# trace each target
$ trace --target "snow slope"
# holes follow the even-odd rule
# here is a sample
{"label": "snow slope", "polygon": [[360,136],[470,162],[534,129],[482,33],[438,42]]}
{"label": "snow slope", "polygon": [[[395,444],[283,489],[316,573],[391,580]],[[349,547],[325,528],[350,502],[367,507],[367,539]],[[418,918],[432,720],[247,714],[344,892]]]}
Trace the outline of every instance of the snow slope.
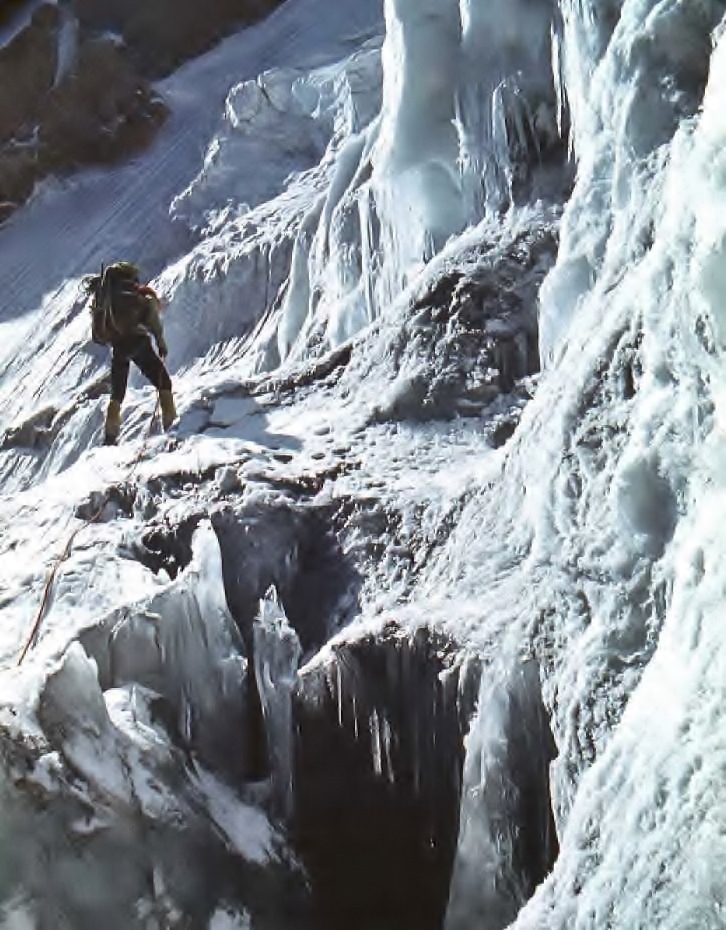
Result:
{"label": "snow slope", "polygon": [[[175,113],[151,152],[126,167],[48,186],[0,232],[2,476],[0,742],[3,847],[21,850],[0,873],[5,926],[38,925],[57,912],[70,927],[92,927],[116,912],[118,926],[304,926],[309,902],[296,854],[309,874],[316,926],[583,928],[716,928],[724,926],[723,708],[723,380],[724,120],[719,90],[726,75],[725,13],[718,0],[562,0],[557,4],[386,0],[385,5],[288,0],[268,21],[229,40],[161,85]],[[139,381],[129,393],[121,447],[97,448],[104,408],[103,354],[87,344],[87,317],[77,295],[79,275],[118,254],[140,262],[162,291],[181,420],[172,436],[146,435],[155,400]],[[59,567],[39,634],[21,668],[15,666],[57,556],[79,526],[70,556]],[[85,835],[98,863],[91,898],[79,892]],[[188,862],[210,862],[190,891],[172,853],[179,839]],[[55,852],[47,888],[28,878],[44,843]],[[135,864],[117,890],[109,878],[115,843]]]}
{"label": "snow slope", "polygon": [[[0,267],[4,288],[2,320],[3,347],[0,370],[13,376],[2,378],[5,386],[22,380],[30,358],[45,387],[36,382],[4,409],[27,411],[64,393],[51,374],[60,361],[51,346],[43,364],[37,365],[39,345],[47,342],[45,334],[71,313],[79,276],[120,254],[140,263],[150,278],[190,246],[189,234],[173,223],[169,215],[170,201],[194,178],[230,87],[276,67],[294,68],[322,55],[334,62],[376,28],[380,16],[379,3],[361,3],[332,15],[310,2],[285,5],[265,22],[225,42],[217,52],[192,63],[159,86],[173,109],[173,115],[151,152],[118,171],[101,171],[45,185],[28,208],[4,228]],[[68,387],[73,391],[88,369],[95,369],[85,350],[86,366],[73,372]],[[73,355],[82,347],[85,322],[73,339]],[[43,274],[38,274],[38,261],[42,256]],[[67,345],[59,357],[69,354]],[[248,182],[255,184],[253,171]]]}

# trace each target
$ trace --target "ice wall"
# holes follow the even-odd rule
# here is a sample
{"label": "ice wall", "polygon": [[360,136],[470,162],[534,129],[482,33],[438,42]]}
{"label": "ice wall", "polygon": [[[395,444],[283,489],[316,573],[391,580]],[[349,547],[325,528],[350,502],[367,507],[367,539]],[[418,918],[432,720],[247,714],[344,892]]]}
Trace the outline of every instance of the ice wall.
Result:
{"label": "ice wall", "polygon": [[265,727],[272,777],[273,805],[276,813],[283,818],[290,818],[293,808],[293,741],[292,698],[302,651],[300,641],[279,604],[276,591],[272,588],[260,603],[260,611],[253,628],[254,656],[255,673]]}
{"label": "ice wall", "polygon": [[400,247],[397,256],[401,272],[439,251],[446,239],[491,210],[506,209],[515,199],[515,175],[530,171],[539,154],[537,145],[545,146],[555,132],[552,106],[554,90],[551,62],[551,39],[556,7],[548,0],[486,3],[473,0],[421,3],[394,0],[386,5],[387,34],[383,50],[384,84],[382,116],[377,143],[373,152],[374,178],[383,224]]}
{"label": "ice wall", "polygon": [[460,82],[457,94],[458,125],[460,138],[460,159],[469,218],[488,209],[504,208],[518,197],[516,186],[557,139],[556,111],[553,106],[554,83],[552,38],[556,36],[560,27],[557,5],[551,0],[502,0],[486,3],[475,0],[461,0],[462,37]]}
{"label": "ice wall", "polygon": [[386,5],[386,38],[383,48],[384,81],[382,114],[377,142],[372,154],[374,190],[382,228],[382,248],[390,265],[402,278],[411,266],[429,258],[439,250],[449,236],[461,230],[465,218],[458,161],[459,142],[455,121],[456,90],[459,84],[459,57],[462,35],[461,17],[457,0],[412,0],[390,0]]}
{"label": "ice wall", "polygon": [[[717,102],[725,71],[724,10],[721,3],[626,2],[564,5],[566,89],[572,112],[578,181],[563,218],[561,256],[541,295],[542,350],[548,365],[492,494],[483,493],[462,518],[430,583],[436,591],[447,576],[485,591],[481,632],[496,638],[494,620],[507,596],[510,607],[499,632],[524,642],[542,659],[543,696],[558,748],[549,773],[560,852],[552,873],[515,920],[518,930],[600,927],[720,927],[723,923],[723,816],[715,794],[724,750],[714,732],[721,729],[723,647],[714,624],[724,585],[719,524],[723,513],[722,344],[724,241],[723,111]],[[509,537],[510,563],[490,541]],[[475,732],[484,741],[492,724],[477,720]],[[460,836],[460,855],[466,857],[467,832]]]}
{"label": "ice wall", "polygon": [[349,323],[344,333],[381,313],[427,261],[441,250],[448,239],[489,212],[508,208],[517,200],[516,183],[535,172],[544,151],[556,138],[554,95],[550,40],[555,10],[549,0],[509,4],[466,2],[411,2],[392,0],[386,3],[386,38],[382,49],[383,93],[380,119],[371,130],[373,144],[370,152],[371,176],[366,210],[376,223],[360,227],[369,261],[361,267],[361,277],[370,279],[362,290],[368,297],[367,312],[354,327]]}
{"label": "ice wall", "polygon": [[[385,4],[386,36],[382,51],[383,85],[380,117],[366,128],[360,143],[351,142],[343,149],[339,171],[322,213],[312,218],[322,249],[297,250],[280,330],[288,334],[290,317],[308,322],[295,326],[295,334],[324,326],[325,347],[335,346],[382,313],[429,259],[440,251],[448,239],[489,213],[509,208],[522,194],[522,185],[534,185],[544,197],[561,192],[563,173],[559,168],[555,185],[533,181],[557,139],[555,93],[551,62],[551,34],[556,10],[548,0],[495,5],[480,2],[391,0]],[[294,348],[288,336],[279,346],[283,360]],[[324,275],[315,269],[324,262]]]}
{"label": "ice wall", "polygon": [[[225,125],[209,151],[203,172],[174,206],[178,216],[210,222],[212,235],[169,285],[173,314],[187,326],[197,317],[196,279],[220,280],[214,311],[217,339],[249,335],[245,347],[250,368],[263,372],[337,347],[381,315],[447,241],[478,220],[536,197],[559,200],[570,181],[557,126],[557,102],[552,63],[552,34],[560,19],[551,0],[522,0],[515,5],[453,0],[444,2],[392,0],[384,5],[386,28],[384,45],[373,39],[339,66],[272,72],[234,89],[228,97]],[[269,268],[265,307],[239,307],[240,272],[251,263]],[[253,178],[241,169],[246,160],[259,157],[260,140],[273,142],[277,157],[265,159]],[[186,357],[201,349],[198,337],[191,344],[180,330],[173,341]],[[279,189],[283,187],[269,204],[259,203],[262,193]],[[287,274],[282,285],[277,267],[281,258]]]}
{"label": "ice wall", "polygon": [[[337,66],[309,64],[238,85],[230,98],[229,149],[208,159],[210,184],[199,178],[185,200],[190,220],[210,221],[201,244],[164,274],[172,350],[193,372],[176,376],[196,414],[168,445],[185,477],[165,487],[196,515],[210,505],[191,432],[211,424],[205,442],[247,440],[229,494],[266,476],[274,487],[321,497],[353,521],[372,499],[386,504],[360,523],[371,616],[398,597],[393,569],[405,563],[405,616],[452,632],[481,658],[487,673],[468,743],[448,923],[532,928],[717,928],[723,925],[722,707],[724,661],[720,619],[724,594],[723,297],[726,281],[723,87],[726,75],[723,2],[565,0],[559,5],[522,3],[390,3],[382,73],[376,39]],[[209,747],[220,703],[234,724],[236,700],[251,677],[224,604],[218,551],[206,525],[190,575],[148,603],[152,613],[116,614],[100,632],[101,680],[110,687],[139,675],[172,705],[172,722],[203,752],[227,748],[225,732]],[[496,211],[543,189],[524,183],[520,168],[544,163],[554,111],[547,63],[542,84],[529,68],[548,59],[552,23],[578,181],[565,211],[559,259],[541,294],[542,356],[548,366],[512,437],[496,455],[485,441],[487,409],[481,404],[468,432],[454,415],[467,378],[495,366],[496,339],[485,354],[488,303],[529,310],[538,267],[531,236],[506,237]],[[279,810],[290,810],[289,700],[299,644],[278,612],[251,630]],[[321,720],[326,740],[348,737],[378,789],[391,783],[392,716],[373,693],[368,713],[358,713],[359,675],[344,714],[335,687],[325,692]],[[224,545],[227,589],[254,601],[250,578],[296,560],[296,535],[284,546],[241,525]],[[320,355],[384,315],[336,366],[275,375],[263,418],[254,398],[238,396],[245,351],[259,371]],[[243,186],[233,170],[253,133],[252,113],[276,144],[296,130],[289,161],[265,167],[259,203],[242,203]],[[89,661],[74,651],[67,666],[89,700],[98,737],[74,714],[65,748],[76,762],[112,738]],[[349,813],[348,785],[309,741],[303,749],[324,786],[331,782]],[[428,711],[413,686],[399,702],[402,734]],[[289,622],[315,589],[314,573],[285,603]],[[546,257],[554,248],[557,210],[541,212]],[[447,238],[485,212],[489,220],[431,259]],[[318,809],[330,811],[327,789],[310,806],[309,834],[319,841]],[[474,247],[485,232],[505,251],[500,263]],[[184,680],[166,679],[162,653],[178,657]],[[397,506],[406,511],[408,534],[394,546]],[[56,357],[73,385],[75,378],[67,341]],[[445,714],[433,750],[457,735]],[[458,785],[449,768],[446,783],[453,824]],[[405,676],[393,662],[386,665],[393,693]],[[371,824],[371,865],[381,865],[375,824]],[[80,428],[58,440],[78,448],[87,435]],[[44,425],[30,419],[17,434],[34,436]],[[31,386],[41,388],[46,369],[36,363]],[[388,304],[409,282],[411,301]],[[293,162],[306,170],[287,181],[284,170]],[[243,565],[243,534],[256,555]],[[349,881],[361,893],[353,857]],[[229,808],[216,797],[220,824]],[[472,359],[466,378],[454,367]],[[333,842],[324,857],[340,858]]]}
{"label": "ice wall", "polygon": [[549,794],[549,765],[556,752],[541,694],[538,667],[532,662],[513,668],[501,678],[487,669],[482,677],[477,713],[466,741],[467,751],[463,778],[458,850],[451,882],[445,930],[466,930],[473,926],[486,930],[497,930],[510,924],[552,867],[558,852]]}
{"label": "ice wall", "polygon": [[171,725],[187,746],[192,747],[201,759],[236,777],[247,769],[249,749],[246,723],[248,710],[245,699],[248,664],[242,640],[229,611],[222,582],[222,561],[216,536],[209,522],[205,521],[196,531],[192,541],[192,560],[183,574],[162,591],[134,606],[128,605],[95,623],[81,634],[81,642],[98,664],[100,682],[105,689],[139,683],[159,695]]}
{"label": "ice wall", "polygon": [[[548,361],[561,354],[562,339],[581,302],[601,299],[618,285],[627,266],[638,264],[652,245],[664,201],[660,189],[663,171],[691,118],[698,112],[708,75],[712,32],[722,17],[721,4],[633,3],[592,2],[572,4],[564,2],[563,76],[572,125],[572,142],[578,166],[576,187],[563,224],[559,266],[542,291],[541,354]],[[683,231],[689,226],[686,215],[679,221]]]}

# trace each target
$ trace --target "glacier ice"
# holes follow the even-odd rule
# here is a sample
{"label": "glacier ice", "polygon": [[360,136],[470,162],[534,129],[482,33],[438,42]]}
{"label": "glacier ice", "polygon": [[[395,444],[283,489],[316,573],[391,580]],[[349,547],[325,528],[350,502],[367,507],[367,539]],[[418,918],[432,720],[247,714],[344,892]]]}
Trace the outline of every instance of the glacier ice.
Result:
{"label": "glacier ice", "polygon": [[557,753],[540,692],[538,667],[531,662],[512,669],[508,676],[493,676],[493,686],[485,669],[483,673],[475,718],[466,741],[458,844],[445,923],[447,930],[477,926],[484,928],[507,926],[551,869],[558,852],[548,788],[549,764]]}
{"label": "glacier ice", "polygon": [[[223,588],[221,555],[216,537],[210,523],[198,526],[192,541],[192,558],[184,572],[165,589],[136,605],[125,606],[86,629],[80,635],[81,642],[98,664],[98,673],[104,690],[135,682],[151,690],[168,704],[173,723],[186,745],[195,749],[201,760],[231,771],[244,771],[247,749],[245,745],[245,684],[248,673],[248,663],[241,637],[230,615]],[[235,742],[230,745],[230,733],[235,734]]]}
{"label": "glacier ice", "polygon": [[[526,36],[516,38],[511,11],[494,17],[502,37],[485,29],[471,5],[390,3],[386,7],[386,37],[382,47],[373,39],[336,69],[326,65],[309,72],[278,69],[231,91],[224,124],[207,155],[205,166],[174,209],[190,222],[207,222],[216,233],[193,256],[192,282],[167,283],[170,299],[178,307],[186,334],[172,335],[177,349],[185,359],[192,322],[208,303],[194,279],[219,279],[219,266],[235,269],[222,280],[223,291],[214,298],[214,337],[219,340],[262,317],[257,337],[245,347],[252,370],[263,371],[316,352],[319,345],[334,349],[376,318],[447,240],[490,211],[498,211],[527,194],[551,199],[565,183],[556,167],[559,157],[552,65],[547,54],[553,11],[548,3],[525,4],[518,12],[527,24]],[[309,132],[296,127],[300,118],[315,126],[318,159],[297,156],[297,176],[282,194],[276,191],[286,171],[290,142],[278,146],[280,157],[241,179],[245,189],[230,208],[229,195],[235,188],[236,166],[254,156],[254,147],[271,132],[302,146]],[[270,311],[239,306],[239,287],[254,295],[278,293]],[[267,280],[249,286],[249,266],[258,277],[260,265]],[[281,260],[290,275],[284,283],[275,269]],[[257,206],[261,190],[273,199]]]}
{"label": "glacier ice", "polygon": [[[174,113],[153,150],[132,165],[49,184],[0,231],[0,565],[3,670],[0,674],[1,922],[34,925],[56,907],[75,926],[145,927],[189,919],[193,927],[266,926],[270,898],[289,888],[301,925],[309,904],[336,918],[360,902],[376,926],[527,928],[716,928],[724,925],[723,726],[723,346],[726,21],[721,0],[386,0],[384,4],[289,0],[272,17],[162,82]],[[154,398],[139,382],[130,387],[122,447],[89,450],[102,425],[104,357],[89,346],[77,278],[105,256],[143,258],[162,292],[181,418],[175,436],[146,435]],[[12,667],[46,578],[68,534],[105,491],[112,502],[96,525],[84,528],[59,570],[38,643],[20,669]],[[45,889],[29,879],[42,847],[54,851]],[[182,861],[209,864],[193,882]],[[86,898],[79,880],[94,855]],[[313,880],[306,890],[295,852]]]}
{"label": "glacier ice", "polygon": [[273,787],[274,806],[279,815],[289,818],[293,809],[293,750],[292,693],[296,683],[302,648],[298,637],[281,608],[275,590],[271,588],[260,604],[260,611],[253,628],[255,672],[264,720]]}

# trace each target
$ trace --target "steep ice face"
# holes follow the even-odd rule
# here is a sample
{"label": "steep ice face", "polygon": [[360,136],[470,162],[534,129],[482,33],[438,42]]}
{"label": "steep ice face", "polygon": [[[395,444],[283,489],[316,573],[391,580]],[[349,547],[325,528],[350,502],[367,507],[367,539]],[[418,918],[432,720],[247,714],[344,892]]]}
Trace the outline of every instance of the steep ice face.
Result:
{"label": "steep ice face", "polygon": [[409,3],[398,1],[387,4],[387,32],[384,47],[384,99],[378,139],[372,157],[382,226],[401,241],[385,242],[386,251],[393,247],[401,273],[439,250],[447,238],[491,209],[498,209],[513,202],[515,173],[532,167],[525,163],[529,148],[555,140],[550,40],[555,9],[548,1],[483,5],[471,2]]}
{"label": "steep ice face", "polygon": [[710,677],[721,664],[721,647],[709,638],[720,548],[712,519],[721,512],[719,412],[723,241],[721,156],[724,116],[715,103],[724,60],[721,4],[624,4],[605,28],[606,4],[588,8],[598,25],[577,16],[577,29],[591,38],[590,46],[565,47],[565,55],[580,56],[580,79],[567,85],[573,99],[578,182],[564,217],[560,258],[542,293],[543,352],[552,365],[522,425],[493,500],[485,493],[461,520],[445,562],[431,578],[432,591],[454,573],[463,581],[484,569],[494,595],[486,600],[490,631],[513,578],[489,540],[511,532],[509,552],[532,584],[532,596],[504,614],[532,625],[534,651],[544,662],[544,693],[559,754],[552,766],[553,803],[562,848],[554,871],[516,921],[517,928],[612,926],[720,926],[723,886],[716,876],[723,860],[719,807],[711,800],[722,754],[712,743],[713,726],[719,727],[722,687]]}
{"label": "steep ice face", "polygon": [[464,218],[458,162],[459,148],[455,122],[455,95],[459,80],[459,53],[461,45],[461,21],[457,2],[411,2],[392,0],[386,4],[386,39],[383,50],[384,82],[383,108],[378,138],[373,154],[373,179],[382,229],[383,246],[390,264],[400,272],[438,252],[448,237],[461,230]]}
{"label": "steep ice face", "polygon": [[469,927],[495,928],[509,925],[554,864],[558,850],[548,787],[550,763],[557,752],[548,724],[539,684],[539,671],[535,663],[526,663],[513,669],[505,680],[482,678],[477,714],[467,739],[466,767],[464,772],[458,852],[453,871],[445,927],[449,930],[462,930]]}
{"label": "steep ice face", "polygon": [[[310,213],[318,248],[299,247],[311,237],[307,223],[296,244],[290,292],[286,297],[280,331],[288,334],[291,315],[298,321],[292,334],[317,335],[322,323],[326,346],[336,346],[383,312],[427,261],[468,224],[517,200],[516,184],[534,173],[556,137],[554,94],[549,42],[554,10],[547,1],[481,12],[476,4],[391,2],[385,3],[386,37],[382,50],[383,90],[380,117],[343,149],[332,189],[322,213]],[[279,345],[282,360],[290,353],[292,343],[287,335]],[[527,29],[515,39],[514,22]],[[553,193],[545,184],[539,191],[544,197]],[[315,272],[325,262],[325,273]]]}
{"label": "steep ice face", "polygon": [[[304,832],[335,891],[336,834],[345,818],[318,830],[331,785],[346,817],[354,805],[313,738],[344,748],[351,782],[364,784],[375,804],[365,830],[370,872],[396,903],[406,896],[378,871],[392,800],[405,820],[405,777],[447,792],[446,823],[431,832],[429,802],[418,807],[405,838],[436,879],[435,905],[451,927],[583,928],[720,927],[723,923],[722,710],[723,452],[724,122],[719,90],[726,79],[723,3],[651,0],[433,4],[390,0],[381,65],[380,42],[325,20],[337,52],[321,60],[286,31],[256,34],[256,70],[224,76],[239,47],[234,43],[168,85],[182,111],[190,80],[208,81],[228,113],[200,175],[187,152],[206,142],[216,118],[173,124],[143,168],[140,192],[126,193],[128,174],[119,172],[88,236],[119,220],[101,244],[82,238],[71,221],[102,187],[95,178],[44,196],[2,233],[8,294],[19,303],[3,316],[2,395],[4,478],[29,490],[0,500],[4,655],[11,661],[36,606],[49,563],[88,506],[86,489],[116,488],[101,522],[85,531],[58,575],[39,643],[20,673],[4,670],[3,792],[23,817],[2,827],[12,837],[39,823],[52,846],[76,835],[76,796],[49,823],[32,795],[38,783],[63,799],[69,771],[81,772],[93,812],[114,804],[114,829],[159,820],[159,797],[176,818],[190,817],[221,856],[258,863],[277,842],[265,816],[210,773],[193,773],[185,752],[240,780],[243,797],[285,814],[309,793]],[[31,336],[40,303],[27,294],[29,235],[60,218],[68,228],[64,257],[154,243],[182,417],[176,435],[139,441],[154,404],[148,393],[131,390],[121,449],[84,451],[101,423],[100,360],[84,349],[82,310],[49,253],[43,319],[56,338]],[[547,141],[557,117],[548,46],[553,26],[563,125],[569,124],[577,181],[562,218],[560,255],[539,296],[540,352],[547,369],[535,378],[536,293],[557,249],[558,205],[517,203],[568,189],[562,149],[549,164],[559,184],[546,187]],[[153,896],[124,885],[118,910],[127,927],[190,897],[167,885],[173,839],[139,867],[152,875]],[[481,677],[476,714],[463,714],[439,673],[447,648],[473,658]],[[130,540],[174,537],[197,525],[199,536],[171,581]],[[205,925],[247,924],[248,884],[236,898],[212,882],[201,890]],[[299,133],[281,160],[245,180],[258,129],[267,144]],[[386,640],[392,627],[407,644],[423,629],[442,645],[412,663]],[[253,786],[228,748],[273,743]],[[1,892],[19,922],[33,912],[12,876]],[[290,26],[325,5],[289,0],[277,20]],[[332,546],[304,538],[304,513],[334,539]],[[164,211],[177,194],[175,209],[189,228],[176,239]],[[284,42],[306,54],[284,62],[264,51]],[[276,584],[284,604],[255,611],[269,584]],[[155,169],[164,220],[146,209]],[[306,556],[346,578],[332,582],[304,564]],[[30,788],[15,776],[40,751]],[[158,783],[161,789],[138,803],[133,793]],[[134,482],[126,474],[137,453],[142,461]],[[297,674],[301,644],[309,660]]]}
{"label": "steep ice face", "polygon": [[[251,370],[264,371],[339,346],[383,313],[432,256],[467,225],[524,198],[558,196],[567,182],[561,163],[550,42],[555,10],[546,0],[484,12],[477,4],[392,2],[385,5],[386,35],[380,58],[375,40],[341,65],[312,72],[275,71],[235,88],[228,98],[226,124],[207,156],[205,168],[174,208],[180,217],[210,223],[213,234],[165,287],[186,331],[198,313],[200,296],[193,279],[217,280],[220,263],[226,269],[215,304],[214,336],[219,341],[246,327],[255,339],[230,349],[229,358],[244,348]],[[241,161],[255,157],[262,140],[273,140],[284,157],[251,174],[238,172]],[[295,177],[272,202],[256,206],[261,196],[276,191],[293,161],[299,171],[322,157],[319,168]],[[248,297],[248,306],[238,307],[239,286],[256,296],[264,292],[269,314]],[[184,358],[201,350],[199,340],[186,347],[180,332],[174,339]],[[228,204],[230,190],[237,193],[237,204]],[[518,34],[514,22],[527,27]]]}
{"label": "steep ice face", "polygon": [[[105,690],[135,682],[154,691],[166,703],[172,724],[203,761],[214,764],[218,770],[238,774],[246,770],[245,704],[244,698],[248,668],[241,637],[230,615],[221,581],[222,567],[218,542],[210,524],[206,523],[197,528],[192,541],[192,558],[184,573],[168,587],[131,609],[128,605],[97,622],[81,633],[81,643],[98,665],[100,683]],[[230,743],[229,732],[238,734],[234,744]]]}
{"label": "steep ice face", "polygon": [[518,185],[538,160],[547,160],[546,149],[559,144],[553,95],[556,76],[552,39],[560,28],[556,4],[547,0],[522,0],[484,4],[470,0],[461,0],[462,36],[460,81],[457,94],[461,160],[469,218],[484,210],[504,207],[519,197]]}
{"label": "steep ice face", "polygon": [[[564,3],[564,71],[567,98],[572,116],[573,142],[578,164],[578,181],[563,225],[560,261],[542,294],[541,341],[543,360],[549,360],[561,351],[562,337],[582,300],[602,301],[621,279],[625,265],[638,264],[652,244],[665,200],[660,188],[675,134],[677,142],[683,135],[688,119],[698,112],[708,77],[712,30],[719,24],[723,12],[719,4],[623,4],[621,9],[610,3],[589,3],[576,13]],[[685,216],[681,228],[684,232],[689,221]]]}

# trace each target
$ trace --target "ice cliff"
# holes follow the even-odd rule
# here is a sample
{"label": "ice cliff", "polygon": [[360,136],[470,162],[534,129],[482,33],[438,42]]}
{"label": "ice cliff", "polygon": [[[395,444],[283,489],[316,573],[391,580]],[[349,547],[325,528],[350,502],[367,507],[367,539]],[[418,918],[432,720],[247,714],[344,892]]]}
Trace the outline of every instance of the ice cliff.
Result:
{"label": "ice cliff", "polygon": [[[289,0],[266,18],[154,85],[170,114],[151,149],[130,163],[46,183],[0,229],[0,796],[0,926],[20,928],[319,928],[449,930],[702,930],[726,927],[726,817],[722,803],[726,642],[719,625],[726,586],[723,471],[726,142],[726,7],[717,0]],[[150,387],[133,380],[119,448],[100,447],[108,357],[90,342],[79,278],[117,256],[139,262],[161,294],[180,418],[172,434],[159,435]]]}

